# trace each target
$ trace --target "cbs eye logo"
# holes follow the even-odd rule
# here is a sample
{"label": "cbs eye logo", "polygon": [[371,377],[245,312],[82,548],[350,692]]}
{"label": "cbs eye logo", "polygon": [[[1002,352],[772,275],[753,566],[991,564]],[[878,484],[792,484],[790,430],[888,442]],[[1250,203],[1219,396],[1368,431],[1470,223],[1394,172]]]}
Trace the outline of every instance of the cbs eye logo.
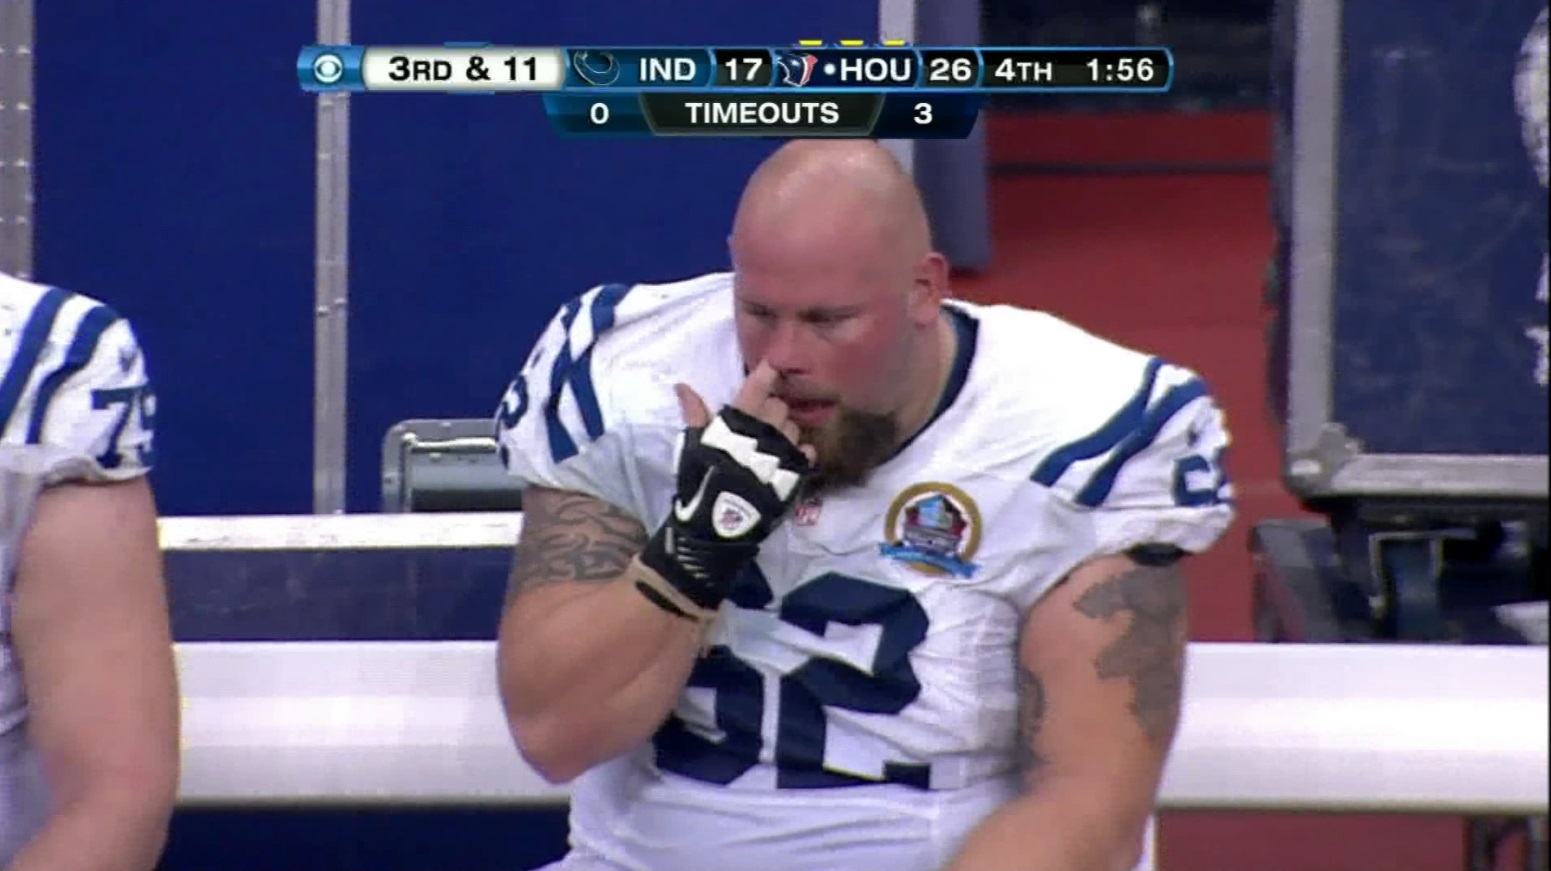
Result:
{"label": "cbs eye logo", "polygon": [[344,74],[344,64],[341,58],[334,54],[322,54],[313,61],[311,70],[315,80],[321,85],[331,85],[340,81]]}

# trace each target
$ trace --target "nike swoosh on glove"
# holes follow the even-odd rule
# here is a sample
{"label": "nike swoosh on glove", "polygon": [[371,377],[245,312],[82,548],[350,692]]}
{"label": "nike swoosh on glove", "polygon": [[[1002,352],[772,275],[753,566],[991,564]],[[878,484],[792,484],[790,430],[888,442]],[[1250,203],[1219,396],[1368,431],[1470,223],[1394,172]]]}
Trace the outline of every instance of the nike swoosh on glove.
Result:
{"label": "nike swoosh on glove", "polygon": [[806,457],[778,429],[736,408],[727,407],[717,414],[704,429],[686,429],[677,460],[676,495],[669,516],[642,551],[641,562],[702,608],[718,608],[738,572],[757,555],[758,549],[796,499],[810,467]]}

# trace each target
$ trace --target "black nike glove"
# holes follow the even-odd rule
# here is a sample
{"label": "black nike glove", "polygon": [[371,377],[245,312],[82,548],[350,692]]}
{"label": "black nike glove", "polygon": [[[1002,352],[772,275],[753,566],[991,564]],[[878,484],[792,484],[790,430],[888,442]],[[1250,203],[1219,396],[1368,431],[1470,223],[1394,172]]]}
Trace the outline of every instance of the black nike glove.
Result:
{"label": "black nike glove", "polygon": [[[720,606],[739,571],[757,555],[759,547],[798,496],[810,467],[806,456],[776,428],[730,405],[719,412],[704,429],[686,429],[677,462],[676,496],[668,516],[639,555],[640,562],[701,609],[712,612]],[[643,591],[658,604],[672,611],[653,592]]]}

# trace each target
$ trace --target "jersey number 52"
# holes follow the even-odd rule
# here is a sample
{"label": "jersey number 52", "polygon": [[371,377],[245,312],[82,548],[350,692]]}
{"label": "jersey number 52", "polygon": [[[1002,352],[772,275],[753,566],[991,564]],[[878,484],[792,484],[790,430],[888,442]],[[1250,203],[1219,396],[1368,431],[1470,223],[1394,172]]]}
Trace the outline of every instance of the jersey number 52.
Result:
{"label": "jersey number 52", "polygon": [[[877,627],[880,631],[871,666],[866,671],[831,658],[812,658],[778,679],[774,736],[765,735],[765,676],[724,646],[714,646],[693,670],[687,686],[713,691],[716,739],[702,736],[676,715],[670,718],[654,738],[658,768],[687,777],[723,785],[731,783],[765,759],[774,763],[777,788],[815,788],[884,782],[929,788],[929,768],[925,764],[873,760],[867,772],[837,771],[826,765],[827,707],[883,716],[898,714],[917,699],[922,688],[910,661],[910,653],[927,636],[928,618],[920,603],[908,591],[828,572],[796,588],[781,600],[776,616],[783,622],[822,638],[830,624]],[[730,601],[739,608],[763,610],[775,600],[768,582],[757,566],[751,565],[733,586]]]}

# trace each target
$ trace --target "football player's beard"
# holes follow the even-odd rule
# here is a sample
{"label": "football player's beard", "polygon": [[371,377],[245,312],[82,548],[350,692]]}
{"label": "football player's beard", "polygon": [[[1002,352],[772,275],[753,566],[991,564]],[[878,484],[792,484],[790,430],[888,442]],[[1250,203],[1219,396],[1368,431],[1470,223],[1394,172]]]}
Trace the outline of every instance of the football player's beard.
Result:
{"label": "football player's beard", "polygon": [[805,483],[804,494],[812,498],[830,490],[864,484],[872,470],[890,458],[898,444],[898,426],[893,416],[862,411],[840,405],[831,419],[818,427],[802,430],[803,441],[813,446],[817,456],[813,472]]}

